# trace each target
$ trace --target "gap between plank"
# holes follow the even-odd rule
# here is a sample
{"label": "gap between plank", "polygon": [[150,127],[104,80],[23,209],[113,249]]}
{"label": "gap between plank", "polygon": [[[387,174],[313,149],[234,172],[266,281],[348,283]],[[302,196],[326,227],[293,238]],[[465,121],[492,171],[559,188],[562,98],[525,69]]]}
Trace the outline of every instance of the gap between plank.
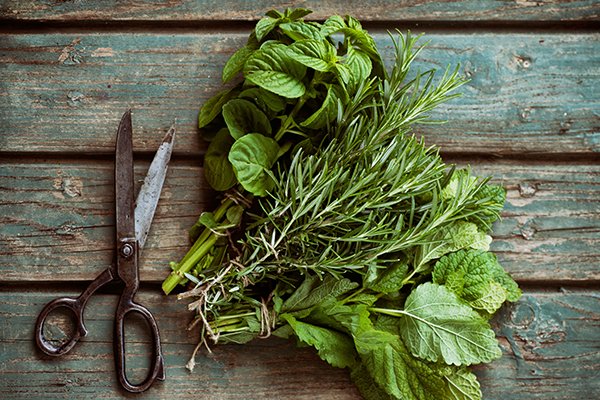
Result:
{"label": "gap between plank", "polygon": [[[439,151],[445,162],[457,163],[476,162],[505,162],[517,161],[524,164],[542,164],[546,163],[557,164],[572,164],[585,165],[600,162],[600,153],[517,153],[513,154],[453,152]],[[46,160],[85,161],[114,161],[114,152],[96,152],[92,153],[70,152],[28,152],[24,151],[6,152],[0,151],[0,165],[42,162]],[[172,162],[201,166],[205,151],[190,152],[182,153],[175,150],[171,158]],[[140,161],[144,160],[151,161],[156,152],[150,151],[134,151],[134,157]]]}
{"label": "gap between plank", "polygon": [[[256,21],[224,20],[178,20],[160,21],[138,20],[75,20],[61,21],[39,20],[22,20],[6,18],[0,18],[0,34],[59,33],[123,33],[127,32],[142,33],[181,33],[208,34],[247,33],[254,28]],[[416,20],[382,20],[362,22],[363,27],[372,32],[384,32],[389,29],[393,29],[447,33],[460,33],[476,31],[483,31],[495,33],[537,33],[541,32],[550,33],[557,33],[566,32],[571,33],[596,32],[600,30],[600,21],[593,20],[563,21],[520,21],[506,20],[490,21],[448,20],[438,21]]]}

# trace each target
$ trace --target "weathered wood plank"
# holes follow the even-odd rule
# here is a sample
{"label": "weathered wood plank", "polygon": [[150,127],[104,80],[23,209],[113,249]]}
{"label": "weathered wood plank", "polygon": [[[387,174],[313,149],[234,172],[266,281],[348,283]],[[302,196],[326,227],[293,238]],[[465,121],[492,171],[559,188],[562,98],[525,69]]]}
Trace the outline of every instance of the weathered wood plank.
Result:
{"label": "weathered wood plank", "polygon": [[[482,384],[485,399],[592,399],[600,388],[598,372],[600,368],[600,294],[595,291],[529,292],[515,305],[504,308],[494,322],[504,356],[490,365],[475,368]],[[185,332],[188,318],[183,304],[145,290],[138,296],[140,301],[152,310],[160,327],[167,368],[167,380],[152,387],[144,398],[161,398],[194,397],[226,399],[296,398],[301,399],[359,399],[358,395],[351,383],[346,371],[329,367],[309,348],[296,349],[293,343],[275,339],[258,340],[244,346],[216,346],[212,355],[199,354],[195,373],[189,374],[184,367],[197,339],[197,331]],[[90,334],[68,355],[58,359],[42,356],[35,349],[33,341],[33,323],[41,307],[55,296],[76,293],[23,291],[0,292],[0,396],[4,399],[18,398],[24,395],[48,398],[77,398],[93,394],[95,398],[113,397],[119,393],[115,380],[112,352],[112,319],[117,296],[101,295],[92,300],[85,321]],[[147,341],[141,328],[130,339],[132,369],[143,368]],[[61,332],[65,325],[48,326],[48,331]]]}
{"label": "weathered wood plank", "polygon": [[[0,46],[0,112],[3,122],[0,132],[0,149],[5,152],[111,152],[119,118],[126,107],[134,107],[135,147],[141,151],[154,151],[161,137],[175,118],[178,124],[177,153],[198,154],[202,148],[195,124],[198,106],[220,89],[220,71],[229,55],[245,41],[245,35],[237,33],[199,34],[91,34],[39,34],[5,35]],[[426,37],[432,43],[421,55],[416,67],[421,69],[461,63],[464,72],[472,81],[462,89],[464,96],[439,109],[433,116],[451,121],[445,125],[436,125],[417,129],[428,141],[442,146],[445,152],[510,154],[555,153],[587,153],[600,151],[600,95],[594,86],[600,76],[600,53],[598,49],[599,34],[433,33]],[[392,45],[386,34],[379,32],[375,36],[387,60],[392,60]]]}
{"label": "weathered wood plank", "polygon": [[[80,162],[56,160],[48,161],[38,160],[31,164],[5,164],[1,166],[0,191],[0,208],[1,232],[0,257],[4,276],[0,280],[31,280],[70,280],[89,279],[111,263],[114,243],[114,162],[106,160],[95,160]],[[150,233],[141,257],[141,278],[155,280],[164,274],[168,261],[177,259],[185,253],[187,244],[187,231],[197,218],[201,210],[210,209],[212,196],[203,180],[201,167],[184,162],[170,166]],[[136,185],[140,186],[149,163],[136,163]]]}
{"label": "weathered wood plank", "polygon": [[[59,159],[49,161],[32,159],[29,163],[18,160],[0,165],[0,277],[0,281],[38,281],[91,280],[112,261],[114,228],[113,163],[107,160],[72,161]],[[579,163],[541,164],[522,162],[499,161],[495,162],[475,162],[472,166],[479,174],[492,175],[508,189],[508,199],[502,221],[495,226],[494,249],[507,269],[521,282],[600,280],[600,166]],[[161,281],[168,270],[167,262],[179,259],[186,251],[188,230],[202,210],[210,210],[211,194],[201,180],[202,168],[185,161],[174,161],[169,171],[152,229],[141,260],[141,278],[146,281]],[[138,179],[142,179],[147,164],[140,163],[137,172]]]}
{"label": "weathered wood plank", "polygon": [[[287,1],[285,7],[305,7],[315,11],[311,18],[322,19],[335,13],[352,15],[364,21],[396,20],[441,21],[503,21],[550,21],[595,20],[600,13],[596,4],[592,1],[564,1],[542,2],[526,1],[508,2],[494,0],[483,3],[476,0],[452,1],[454,2],[413,0],[398,2],[388,0],[375,2],[331,0],[323,1]],[[19,20],[50,20],[54,21],[93,20],[186,21],[235,20],[254,20],[261,17],[266,11],[274,7],[272,2],[261,0],[241,2],[230,0],[216,2],[212,1],[172,0],[158,3],[146,0],[127,4],[117,1],[69,2],[35,1],[13,1],[5,0],[0,3],[0,17]]]}

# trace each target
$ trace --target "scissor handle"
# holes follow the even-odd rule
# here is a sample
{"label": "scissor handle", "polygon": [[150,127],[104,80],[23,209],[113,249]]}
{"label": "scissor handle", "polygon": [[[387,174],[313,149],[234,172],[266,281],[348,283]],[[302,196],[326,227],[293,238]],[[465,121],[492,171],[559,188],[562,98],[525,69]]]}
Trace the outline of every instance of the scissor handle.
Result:
{"label": "scissor handle", "polygon": [[[38,315],[35,326],[35,334],[36,342],[40,350],[46,354],[52,356],[60,356],[70,351],[75,345],[80,338],[87,335],[87,331],[84,325],[83,318],[83,302],[81,298],[62,297],[55,299],[47,304]],[[44,325],[49,314],[59,308],[69,309],[75,316],[75,329],[68,341],[57,347],[47,340],[44,334]]]}
{"label": "scissor handle", "polygon": [[[139,393],[146,390],[157,380],[165,380],[164,365],[164,361],[161,348],[158,326],[153,316],[147,308],[134,302],[134,301],[123,296],[119,302],[115,320],[115,339],[114,337],[116,367],[119,380],[123,388],[128,391],[134,393]],[[135,312],[142,315],[151,331],[152,335],[152,341],[154,350],[150,370],[145,380],[139,384],[133,384],[127,379],[126,372],[124,322],[126,315]]]}

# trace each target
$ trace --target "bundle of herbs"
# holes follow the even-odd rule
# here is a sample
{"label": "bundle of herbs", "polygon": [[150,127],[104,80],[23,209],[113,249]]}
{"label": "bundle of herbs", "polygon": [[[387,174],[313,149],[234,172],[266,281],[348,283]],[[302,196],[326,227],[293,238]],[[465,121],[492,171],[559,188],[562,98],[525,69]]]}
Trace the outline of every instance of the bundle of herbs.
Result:
{"label": "bundle of herbs", "polygon": [[222,202],[215,212],[202,214],[190,233],[195,243],[162,286],[167,294],[179,283],[189,286],[179,297],[189,299],[203,334],[198,348],[208,339],[216,343],[244,343],[263,336],[295,337],[299,343],[315,347],[320,357],[335,367],[347,368],[365,399],[478,399],[482,396],[475,376],[467,366],[491,361],[502,354],[488,321],[505,301],[517,301],[521,291],[489,250],[491,225],[498,217],[506,197],[503,189],[473,175],[469,169],[445,165],[436,149],[411,136],[411,125],[434,122],[426,116],[435,106],[456,96],[453,91],[464,82],[455,69],[435,78],[435,70],[410,74],[409,67],[421,49],[414,46],[417,39],[397,33],[393,38],[396,60],[388,73],[373,40],[354,18],[334,16],[321,23],[302,21],[307,10],[288,10],[284,13],[272,11],[255,26],[247,45],[235,53],[223,69],[225,82],[242,71],[243,81],[206,102],[200,113],[200,125],[215,133],[205,158],[206,178],[215,189],[225,191]]}

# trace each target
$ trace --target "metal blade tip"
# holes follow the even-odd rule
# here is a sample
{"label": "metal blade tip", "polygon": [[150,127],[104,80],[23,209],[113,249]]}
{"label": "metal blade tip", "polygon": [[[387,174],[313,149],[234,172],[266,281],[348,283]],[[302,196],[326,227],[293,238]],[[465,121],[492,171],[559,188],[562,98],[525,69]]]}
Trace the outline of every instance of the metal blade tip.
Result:
{"label": "metal blade tip", "polygon": [[165,135],[163,139],[162,143],[169,144],[171,144],[173,141],[175,134],[175,124],[173,124]]}

